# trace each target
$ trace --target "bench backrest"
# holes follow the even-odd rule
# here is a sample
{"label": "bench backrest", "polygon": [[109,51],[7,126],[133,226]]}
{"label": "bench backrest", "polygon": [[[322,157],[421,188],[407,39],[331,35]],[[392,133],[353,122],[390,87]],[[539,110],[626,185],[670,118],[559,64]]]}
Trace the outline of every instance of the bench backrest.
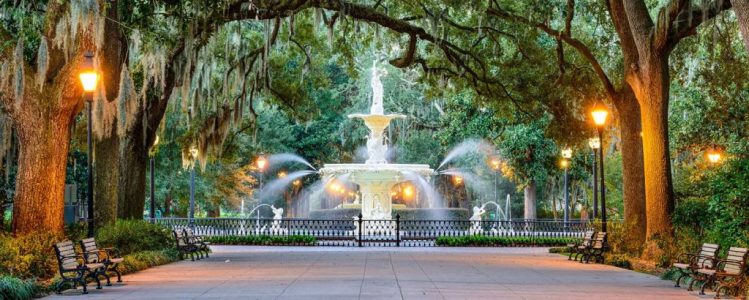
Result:
{"label": "bench backrest", "polygon": [[194,231],[190,228],[185,228],[184,231],[185,237],[190,240],[194,238],[195,236]]}
{"label": "bench backrest", "polygon": [[590,246],[591,244],[591,242],[595,235],[595,232],[593,231],[586,231],[584,234],[582,243],[580,244],[583,246]]}
{"label": "bench backrest", "polygon": [[604,247],[605,243],[606,236],[606,232],[599,232],[595,235],[595,239],[592,242],[592,248],[597,249],[601,249]]}
{"label": "bench backrest", "polygon": [[68,240],[58,243],[53,246],[57,257],[59,267],[61,271],[66,270],[72,270],[78,268],[79,264],[75,250],[73,242]]}
{"label": "bench backrest", "polygon": [[747,248],[731,247],[728,252],[723,269],[724,273],[735,274],[739,274],[743,273],[746,266],[746,262],[747,254],[748,253]]}
{"label": "bench backrest", "polygon": [[94,238],[86,238],[80,241],[81,249],[83,251],[84,257],[87,263],[96,263],[100,261],[99,250],[97,246]]}
{"label": "bench backrest", "polygon": [[714,266],[713,264],[715,259],[717,256],[720,247],[716,244],[704,243],[700,251],[696,261],[697,266],[708,268],[713,268]]}
{"label": "bench backrest", "polygon": [[175,237],[175,240],[178,247],[186,246],[189,245],[185,242],[185,238],[184,231],[181,229],[175,229],[174,228],[173,233]]}

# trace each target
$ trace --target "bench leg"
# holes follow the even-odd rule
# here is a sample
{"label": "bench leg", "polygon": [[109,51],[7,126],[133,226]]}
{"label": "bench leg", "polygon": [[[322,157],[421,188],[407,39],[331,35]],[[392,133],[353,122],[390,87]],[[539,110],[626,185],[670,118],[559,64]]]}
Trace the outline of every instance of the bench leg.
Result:
{"label": "bench leg", "polygon": [[680,283],[682,278],[687,277],[685,276],[689,275],[680,269],[676,269],[679,273],[679,277],[676,278],[676,285],[673,286],[676,287],[681,287]]}
{"label": "bench leg", "polygon": [[83,289],[82,294],[88,294],[87,287],[85,280],[85,278],[82,278],[78,279],[81,284],[82,288]]}
{"label": "bench leg", "polygon": [[703,283],[699,294],[701,295],[705,295],[705,292],[704,292],[707,287],[711,286],[714,280],[714,276],[711,276]]}
{"label": "bench leg", "polygon": [[122,282],[121,275],[120,271],[117,268],[118,264],[116,264],[112,266],[112,270],[117,276],[117,282],[120,283]]}

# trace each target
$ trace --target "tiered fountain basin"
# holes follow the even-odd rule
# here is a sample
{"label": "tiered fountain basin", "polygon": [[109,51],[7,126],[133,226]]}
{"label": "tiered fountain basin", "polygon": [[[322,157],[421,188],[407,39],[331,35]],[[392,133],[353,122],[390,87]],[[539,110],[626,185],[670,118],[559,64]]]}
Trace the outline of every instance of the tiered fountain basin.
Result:
{"label": "tiered fountain basin", "polygon": [[358,184],[361,197],[359,203],[345,204],[340,208],[361,209],[361,213],[364,219],[371,220],[386,220],[391,218],[393,206],[390,193],[393,186],[408,179],[407,175],[411,176],[416,175],[427,178],[432,175],[434,171],[427,164],[326,164],[320,171],[321,176],[327,179],[332,179],[344,175],[348,175],[348,181]]}

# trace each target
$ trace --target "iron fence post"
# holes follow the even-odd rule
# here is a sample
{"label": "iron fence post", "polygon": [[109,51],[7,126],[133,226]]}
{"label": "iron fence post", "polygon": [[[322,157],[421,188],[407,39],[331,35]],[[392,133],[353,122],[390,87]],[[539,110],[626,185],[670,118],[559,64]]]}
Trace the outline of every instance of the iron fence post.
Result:
{"label": "iron fence post", "polygon": [[363,216],[361,212],[358,216],[358,225],[359,223],[358,230],[358,246],[361,247],[362,247],[362,234],[363,220]]}
{"label": "iron fence post", "polygon": [[398,214],[396,214],[396,246],[399,247],[400,247],[400,215]]}

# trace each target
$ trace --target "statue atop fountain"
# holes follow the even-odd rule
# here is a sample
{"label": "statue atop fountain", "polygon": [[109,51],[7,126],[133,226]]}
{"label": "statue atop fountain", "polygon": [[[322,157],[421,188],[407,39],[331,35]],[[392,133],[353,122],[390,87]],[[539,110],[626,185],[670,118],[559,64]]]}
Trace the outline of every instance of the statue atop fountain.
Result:
{"label": "statue atop fountain", "polygon": [[[368,114],[350,114],[349,118],[361,118],[369,130],[366,143],[368,158],[364,164],[327,164],[320,170],[320,174],[330,180],[348,174],[351,181],[359,185],[359,196],[355,203],[343,205],[341,207],[354,208],[360,208],[364,220],[391,220],[393,206],[391,196],[391,188],[402,180],[406,173],[425,177],[430,176],[433,172],[429,165],[401,164],[391,164],[387,162],[386,157],[388,150],[384,135],[385,130],[393,119],[406,117],[399,114],[384,114],[383,104],[384,88],[381,80],[384,70],[378,69],[375,62],[371,70],[372,103]],[[364,228],[365,233],[370,229]]]}
{"label": "statue atop fountain", "polygon": [[386,157],[388,149],[384,137],[384,131],[389,125],[392,119],[401,118],[405,118],[405,116],[400,114],[392,114],[384,115],[383,101],[384,89],[380,79],[381,75],[381,71],[373,64],[371,75],[371,86],[373,90],[372,99],[372,104],[370,108],[370,114],[352,114],[347,117],[352,118],[360,118],[364,121],[370,132],[367,141],[367,148],[368,158],[365,164],[387,164]]}

